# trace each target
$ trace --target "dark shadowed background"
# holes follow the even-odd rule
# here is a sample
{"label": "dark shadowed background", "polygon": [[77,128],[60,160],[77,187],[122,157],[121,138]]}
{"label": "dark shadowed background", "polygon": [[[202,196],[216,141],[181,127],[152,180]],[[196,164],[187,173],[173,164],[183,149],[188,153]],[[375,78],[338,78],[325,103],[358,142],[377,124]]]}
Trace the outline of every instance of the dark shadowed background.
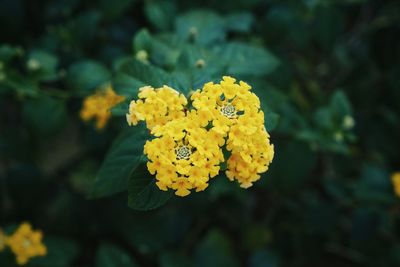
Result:
{"label": "dark shadowed background", "polygon": [[[0,227],[6,230],[25,221],[42,230],[49,253],[46,257],[32,259],[27,266],[47,267],[192,266],[308,267],[313,266],[400,266],[400,202],[393,190],[390,175],[400,169],[400,1],[362,0],[228,0],[178,1],[101,0],[95,1],[65,0],[44,1],[0,0]],[[268,172],[252,187],[246,190],[225,179],[213,179],[206,191],[183,198],[173,197],[163,206],[151,211],[135,211],[127,206],[127,193],[96,199],[88,199],[97,173],[108,150],[122,128],[128,128],[121,110],[115,110],[106,128],[98,132],[92,123],[82,122],[79,116],[83,98],[106,82],[112,82],[117,92],[129,95],[121,84],[119,62],[126,57],[137,58],[139,63],[153,68],[138,67],[135,78],[140,83],[151,81],[157,74],[146,72],[161,69],[173,76],[179,71],[193,70],[188,89],[196,89],[206,82],[230,74],[251,84],[265,106],[266,121],[275,149],[275,158]],[[0,252],[0,267],[14,266],[12,253]],[[143,51],[148,57],[143,64]]]}

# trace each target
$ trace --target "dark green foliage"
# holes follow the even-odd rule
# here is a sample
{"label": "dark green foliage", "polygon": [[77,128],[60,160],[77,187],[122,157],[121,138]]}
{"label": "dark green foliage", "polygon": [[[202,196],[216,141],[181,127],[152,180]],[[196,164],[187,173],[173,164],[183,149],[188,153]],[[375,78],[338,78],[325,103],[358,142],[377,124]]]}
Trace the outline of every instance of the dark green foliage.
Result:
{"label": "dark green foliage", "polygon": [[67,116],[67,112],[64,100],[50,97],[46,95],[31,99],[27,99],[24,103],[22,109],[22,114],[24,122],[37,136],[45,137],[52,134],[63,126],[66,122]]}
{"label": "dark green foliage", "polygon": [[[0,6],[0,167],[0,227],[8,233],[24,220],[43,231],[48,252],[47,256],[33,259],[26,266],[48,267],[77,266],[115,267],[124,266],[198,267],[203,266],[300,267],[319,266],[400,267],[400,203],[394,192],[390,177],[393,172],[400,171],[400,89],[400,6],[397,0],[267,0],[205,0],[201,1],[127,0],[114,1],[46,0],[2,0]],[[146,168],[143,146],[149,135],[144,123],[128,128],[125,119],[130,100],[136,98],[140,87],[146,85],[157,87],[166,84],[187,95],[209,81],[219,81],[223,75],[230,75],[248,82],[260,99],[268,130],[275,148],[275,157],[267,173],[251,188],[244,190],[221,174],[212,180],[205,191],[180,198],[158,189]],[[83,98],[108,83],[127,100],[112,109],[112,117],[105,129],[96,132],[93,123],[83,123],[79,116]],[[16,266],[14,256],[7,250],[0,253],[0,267]]]}
{"label": "dark green foliage", "polygon": [[78,94],[80,94],[84,96],[93,93],[94,89],[100,86],[106,82],[110,80],[110,74],[106,67],[98,62],[92,61],[87,60],[78,62],[71,65],[68,70],[67,77],[68,87],[76,90]]}
{"label": "dark green foliage", "polygon": [[96,259],[96,267],[134,267],[138,265],[132,260],[132,259],[128,253],[113,245],[112,245],[105,243],[106,244],[101,244],[97,252]]}
{"label": "dark green foliage", "polygon": [[154,178],[150,177],[147,168],[144,166],[140,166],[134,170],[130,176],[129,180],[128,189],[128,206],[136,210],[151,210],[159,207],[165,204],[171,197],[173,195],[172,192],[163,192],[158,189],[154,182]]}
{"label": "dark green foliage", "polygon": [[78,253],[78,245],[72,241],[59,238],[52,238],[50,237],[45,239],[45,243],[47,247],[48,251],[47,257],[33,259],[29,264],[29,266],[58,267],[65,267],[70,266],[71,262],[75,259]]}
{"label": "dark green foliage", "polygon": [[143,160],[143,147],[147,136],[145,127],[141,127],[141,129],[126,129],[115,141],[103,162],[102,166],[101,166],[94,182],[91,194],[91,197],[98,197],[105,196],[121,192],[126,191],[129,177],[134,174],[136,170]]}

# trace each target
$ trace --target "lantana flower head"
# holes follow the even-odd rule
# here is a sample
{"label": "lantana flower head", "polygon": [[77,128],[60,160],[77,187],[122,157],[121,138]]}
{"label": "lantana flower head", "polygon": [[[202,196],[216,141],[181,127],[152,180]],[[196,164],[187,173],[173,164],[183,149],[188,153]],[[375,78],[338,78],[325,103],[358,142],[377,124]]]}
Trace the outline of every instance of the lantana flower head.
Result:
{"label": "lantana flower head", "polygon": [[[204,114],[212,124],[216,131],[220,132],[222,134],[227,134],[232,126],[236,124],[245,122],[247,124],[242,126],[245,127],[250,123],[254,125],[259,125],[262,120],[263,122],[263,114],[260,110],[260,102],[258,97],[250,91],[251,87],[246,83],[242,81],[235,83],[237,81],[233,78],[228,76],[224,76],[222,81],[216,84],[212,82],[207,83],[203,86],[202,90],[198,90],[193,93],[191,97],[193,107],[201,114]],[[246,115],[244,120],[242,115]],[[248,131],[252,129],[247,128]]]}
{"label": "lantana flower head", "polygon": [[[139,100],[131,102],[127,119],[128,125],[135,125],[140,121],[145,121],[150,132],[155,138],[145,143],[144,152],[148,160],[147,166],[150,173],[156,177],[158,187],[162,190],[174,189],[179,196],[185,196],[190,194],[190,190],[203,191],[208,185],[209,179],[218,175],[222,162],[227,162],[226,176],[231,180],[237,180],[242,188],[247,188],[260,178],[262,172],[266,172],[274,156],[274,148],[269,139],[269,135],[264,125],[264,114],[260,107],[260,100],[251,90],[251,86],[241,80],[238,84],[234,78],[224,76],[220,83],[207,82],[201,90],[196,91],[190,96],[191,103],[181,94],[167,86],[156,89],[149,86],[140,89]],[[223,147],[227,151],[228,159],[224,158]]]}
{"label": "lantana flower head", "polygon": [[149,141],[145,144],[144,151],[149,161],[147,164],[148,169],[151,174],[156,175],[157,185],[161,190],[167,190],[170,188],[176,190],[175,194],[181,196],[185,196],[189,194],[191,189],[195,189],[197,193],[207,188],[209,179],[216,176],[219,172],[220,168],[220,164],[223,160],[223,154],[219,144],[221,144],[220,138],[214,131],[206,129],[194,118],[195,114],[189,113],[185,117],[169,122],[161,127],[157,127],[153,132],[157,138]]}
{"label": "lantana flower head", "polygon": [[197,91],[192,95],[193,105],[196,109],[198,113],[203,113],[208,114],[208,119],[212,124],[215,131],[227,136],[226,140],[227,150],[232,153],[228,160],[228,168],[226,172],[227,177],[232,180],[237,180],[243,188],[247,188],[260,178],[260,173],[267,171],[268,167],[274,156],[274,148],[269,142],[269,135],[266,130],[264,124],[264,114],[260,107],[260,100],[251,90],[251,86],[241,80],[238,84],[235,79],[224,75],[222,82],[215,84],[210,82],[204,85],[203,89]]}
{"label": "lantana flower head", "polygon": [[10,248],[12,252],[16,255],[16,260],[19,265],[23,265],[28,262],[30,258],[38,256],[42,256],[46,255],[47,251],[46,247],[42,241],[43,236],[41,231],[37,230],[33,230],[29,223],[22,223],[16,231],[12,235],[8,237],[6,243]]}

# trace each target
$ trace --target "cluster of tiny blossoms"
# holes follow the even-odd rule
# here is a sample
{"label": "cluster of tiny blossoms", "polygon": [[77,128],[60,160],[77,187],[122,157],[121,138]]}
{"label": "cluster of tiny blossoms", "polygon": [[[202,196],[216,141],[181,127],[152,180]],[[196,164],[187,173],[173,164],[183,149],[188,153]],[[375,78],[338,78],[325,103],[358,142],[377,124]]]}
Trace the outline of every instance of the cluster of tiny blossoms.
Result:
{"label": "cluster of tiny blossoms", "polygon": [[88,121],[92,119],[96,119],[96,128],[100,130],[104,128],[111,116],[110,109],[119,103],[124,101],[125,97],[116,94],[112,88],[109,86],[106,88],[97,90],[94,94],[89,96],[84,99],[82,108],[80,112],[80,116],[83,121]]}
{"label": "cluster of tiny blossoms", "polygon": [[226,137],[226,149],[232,153],[227,161],[228,167],[226,174],[228,178],[232,180],[236,179],[243,188],[247,188],[260,178],[259,174],[267,171],[268,167],[274,156],[274,148],[269,142],[269,135],[266,130],[264,124],[264,114],[260,108],[260,101],[258,97],[250,91],[251,87],[246,83],[242,81],[237,84],[235,79],[230,77],[224,77],[222,81],[218,84],[210,83],[205,84],[202,90],[197,90],[192,96],[193,106],[205,121],[211,121],[214,130]]}
{"label": "cluster of tiny blossoms", "polygon": [[11,236],[7,236],[0,230],[0,251],[4,250],[8,246],[15,255],[17,264],[22,265],[26,264],[31,258],[39,256],[43,256],[47,254],[47,250],[46,246],[42,242],[43,237],[41,231],[37,230],[33,230],[29,223],[22,223],[15,232]]}
{"label": "cluster of tiny blossoms", "polygon": [[127,121],[129,125],[136,125],[140,121],[145,121],[148,128],[151,129],[156,126],[160,126],[164,125],[169,121],[185,117],[184,107],[187,103],[187,100],[184,95],[180,94],[176,91],[168,86],[164,86],[161,88],[155,89],[149,86],[140,88],[138,96],[139,100],[131,102],[129,108],[129,114],[126,115]]}
{"label": "cluster of tiny blossoms", "polygon": [[[264,115],[260,108],[259,98],[251,91],[251,87],[241,80],[238,84],[234,78],[224,76],[222,81],[218,84],[208,83],[200,90],[195,91],[191,96],[190,101],[173,89],[166,86],[156,89],[149,87],[140,88],[139,100],[131,102],[127,119],[129,125],[135,125],[140,121],[145,121],[147,127],[155,138],[145,143],[144,152],[148,159],[147,166],[150,173],[155,176],[157,180],[156,184],[162,190],[174,189],[177,196],[185,196],[190,194],[190,190],[202,191],[207,188],[209,179],[217,176],[220,171],[222,162],[227,162],[226,176],[231,180],[237,180],[242,188],[247,188],[260,178],[260,174],[267,171],[274,155],[274,149],[269,140],[269,136],[264,125]],[[226,159],[223,152],[225,147],[226,154]]]}

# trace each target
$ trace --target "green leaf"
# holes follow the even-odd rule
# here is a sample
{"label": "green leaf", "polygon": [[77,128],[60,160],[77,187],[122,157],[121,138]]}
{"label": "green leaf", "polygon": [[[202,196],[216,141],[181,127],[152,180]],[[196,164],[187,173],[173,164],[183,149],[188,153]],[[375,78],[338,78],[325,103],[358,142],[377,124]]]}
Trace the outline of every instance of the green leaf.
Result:
{"label": "green leaf", "polygon": [[43,257],[38,257],[32,258],[30,262],[29,261],[29,266],[42,267],[66,267],[71,266],[72,262],[76,257],[78,253],[78,248],[77,244],[70,240],[66,239],[59,238],[53,237],[44,238],[44,243],[47,248],[48,253]]}
{"label": "green leaf", "polygon": [[162,39],[161,36],[151,36],[147,29],[143,29],[137,33],[133,41],[133,50],[137,53],[140,51],[145,51],[148,55],[150,62],[151,62],[159,66],[171,67],[174,66],[180,53],[180,48],[177,44],[172,45],[165,40]]}
{"label": "green leaf", "polygon": [[173,78],[174,78],[170,84],[173,88],[177,88],[181,92],[187,96],[190,92],[190,91],[202,88],[205,83],[215,80],[219,80],[221,76],[216,74],[213,74],[205,70],[201,69],[196,69],[192,70],[188,70],[176,71],[172,73]]}
{"label": "green leaf", "polygon": [[220,55],[221,59],[225,61],[228,65],[228,73],[234,75],[240,75],[259,76],[271,73],[278,67],[280,63],[278,59],[270,52],[264,48],[246,44],[238,42],[229,43],[217,46],[214,50],[216,54]]}
{"label": "green leaf", "polygon": [[155,183],[156,179],[149,172],[144,164],[135,170],[132,174],[129,180],[128,197],[128,206],[133,209],[145,211],[155,209],[163,205],[170,199],[172,195],[171,191],[166,192],[161,190],[157,187]]}
{"label": "green leaf", "polygon": [[150,85],[154,87],[162,87],[163,85],[167,85],[177,90],[185,93],[189,89],[177,79],[170,74],[161,69],[151,65],[143,63],[135,59],[127,59],[123,62],[122,62],[117,70],[117,74],[114,82],[115,90],[120,94],[124,95],[128,97],[136,97],[138,92],[139,88],[146,85]]}
{"label": "green leaf", "polygon": [[144,13],[145,13],[148,19],[157,29],[162,30],[167,30],[171,28],[172,24],[172,20],[175,16],[176,10],[176,8],[173,2],[167,1],[145,1]]}
{"label": "green leaf", "polygon": [[340,90],[336,90],[331,99],[331,102],[330,107],[334,114],[340,118],[342,118],[346,115],[351,115],[352,113],[352,108],[349,100],[344,92]]}
{"label": "green leaf", "polygon": [[156,65],[170,69],[174,67],[179,56],[181,51],[180,52],[180,47],[172,46],[163,41],[160,38],[156,37],[152,39],[151,46],[149,50],[149,54],[150,61]]}
{"label": "green leaf", "polygon": [[380,167],[372,165],[364,165],[362,168],[362,172],[361,179],[352,185],[354,193],[354,197],[359,200],[363,202],[379,204],[390,204],[394,202],[393,193],[393,186],[388,178],[390,176],[388,172]]}
{"label": "green leaf", "polygon": [[38,80],[50,81],[58,78],[57,72],[58,58],[54,55],[50,53],[43,50],[34,50],[29,53],[27,63],[27,67],[29,71],[33,73]]}
{"label": "green leaf", "polygon": [[313,118],[316,124],[317,125],[323,129],[331,130],[334,128],[335,124],[334,117],[331,115],[333,115],[330,109],[326,107],[323,107],[315,111],[314,116],[314,118]]}
{"label": "green leaf", "polygon": [[111,112],[113,116],[124,116],[129,112],[129,108],[130,100],[126,100],[122,102],[113,107],[112,106]]}
{"label": "green leaf", "polygon": [[254,18],[252,14],[248,12],[239,12],[241,13],[236,13],[229,15],[225,18],[225,23],[227,30],[241,32],[249,32],[254,22]]}
{"label": "green leaf", "polygon": [[169,74],[163,70],[154,66],[144,63],[134,59],[129,59],[122,63],[117,71],[137,80],[138,81],[144,84],[150,85],[154,87],[158,87],[163,85],[169,82],[171,78]]}
{"label": "green leaf", "polygon": [[143,155],[143,149],[147,134],[147,130],[142,124],[138,126],[126,129],[115,141],[102,164],[96,178],[92,189],[91,196],[93,198],[106,196],[121,192],[127,189],[129,178],[141,162]]}
{"label": "green leaf", "polygon": [[17,48],[9,45],[7,44],[1,44],[0,47],[0,61],[7,62],[11,60],[13,58],[17,56],[22,54],[22,52],[21,48]]}
{"label": "green leaf", "polygon": [[208,45],[225,40],[225,25],[224,21],[220,16],[213,12],[204,10],[196,10],[184,14],[178,17],[175,24],[177,34],[181,39],[193,41],[195,43],[203,45]]}
{"label": "green leaf", "polygon": [[96,267],[132,267],[139,266],[132,258],[127,251],[125,251],[118,247],[114,245],[106,243],[102,243],[104,244],[101,244],[97,252],[96,257]]}
{"label": "green leaf", "polygon": [[7,90],[11,90],[15,92],[19,96],[28,96],[35,97],[39,95],[39,88],[37,84],[30,81],[26,79],[23,76],[16,74],[9,77],[8,76],[6,80],[0,82],[1,87],[2,87]]}
{"label": "green leaf", "polygon": [[135,36],[133,40],[133,50],[137,52],[137,51],[144,50],[148,50],[151,45],[152,39],[152,37],[147,29],[141,29]]}
{"label": "green leaf", "polygon": [[219,57],[211,51],[195,45],[188,45],[190,44],[184,46],[182,51],[178,59],[176,66],[176,70],[172,74],[175,79],[181,82],[184,86],[187,92],[191,90],[195,90],[201,88],[206,82],[218,80],[224,75],[226,68],[226,64],[222,63]]}
{"label": "green leaf", "polygon": [[64,126],[67,118],[67,112],[64,101],[58,99],[52,98],[48,96],[43,95],[36,98],[31,99],[27,99],[24,103],[22,111],[23,117],[25,121],[34,132],[39,136],[46,136],[50,135],[54,133]]}
{"label": "green leaf", "polygon": [[138,91],[139,93],[139,88],[148,85],[131,76],[127,74],[123,73],[117,73],[113,79],[112,84],[113,84],[113,88],[118,95],[122,95],[129,99],[137,97]]}
{"label": "green leaf", "polygon": [[210,75],[214,75],[218,74],[218,78],[220,78],[225,70],[225,64],[221,62],[220,57],[216,54],[211,51],[195,45],[185,45],[183,48],[178,60],[176,68],[186,70],[192,70],[201,71]]}
{"label": "green leaf", "polygon": [[68,70],[67,79],[68,86],[75,91],[80,95],[84,96],[90,94],[95,89],[106,82],[110,80],[111,75],[107,68],[103,65],[97,62],[89,60],[85,60],[76,63],[70,66]]}
{"label": "green leaf", "polygon": [[279,121],[279,117],[281,116],[277,115],[279,114],[269,111],[265,113],[264,112],[265,118],[265,125],[268,132],[273,131],[277,126]]}

